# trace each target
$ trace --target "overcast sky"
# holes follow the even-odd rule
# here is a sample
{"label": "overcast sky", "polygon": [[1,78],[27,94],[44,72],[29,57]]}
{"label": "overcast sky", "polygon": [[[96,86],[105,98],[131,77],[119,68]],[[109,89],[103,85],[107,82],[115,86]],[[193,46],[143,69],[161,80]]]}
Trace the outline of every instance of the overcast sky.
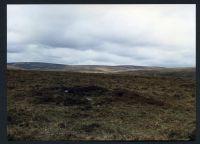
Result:
{"label": "overcast sky", "polygon": [[188,5],[184,4],[180,5],[138,5],[134,4],[130,5],[7,5],[7,62],[44,62],[65,64],[86,65],[133,65],[156,66],[176,67],[179,66],[195,66],[196,44],[196,15],[195,13],[196,9],[195,5]]}

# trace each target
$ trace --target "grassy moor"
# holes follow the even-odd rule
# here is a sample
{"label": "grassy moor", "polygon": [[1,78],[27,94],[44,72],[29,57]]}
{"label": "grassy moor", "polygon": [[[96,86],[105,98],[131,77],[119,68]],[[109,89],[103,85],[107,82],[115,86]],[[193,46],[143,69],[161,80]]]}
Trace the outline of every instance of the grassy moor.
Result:
{"label": "grassy moor", "polygon": [[9,140],[195,140],[195,134],[196,121],[195,110],[195,73],[194,69],[188,68],[183,69],[170,69],[148,70],[113,73],[93,73],[62,71],[49,71],[29,70],[7,69],[7,97],[8,125],[7,127]]}

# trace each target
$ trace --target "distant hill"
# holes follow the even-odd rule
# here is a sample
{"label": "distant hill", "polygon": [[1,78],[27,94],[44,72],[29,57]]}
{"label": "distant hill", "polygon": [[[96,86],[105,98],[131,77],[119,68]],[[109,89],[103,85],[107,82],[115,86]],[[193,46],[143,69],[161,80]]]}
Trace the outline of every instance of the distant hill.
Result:
{"label": "distant hill", "polygon": [[64,71],[73,72],[92,73],[108,73],[127,74],[131,74],[145,76],[159,76],[164,77],[168,76],[173,77],[195,77],[196,71],[194,67],[178,68],[174,68],[154,67],[144,66],[124,65],[113,66],[99,65],[72,65],[54,64],[50,63],[32,62],[19,62],[15,63],[7,63],[7,69],[29,70],[46,71]]}
{"label": "distant hill", "polygon": [[153,70],[162,68],[160,67],[154,67],[142,66],[124,65],[115,66],[97,65],[72,65],[54,64],[50,63],[32,62],[18,62],[16,63],[8,63],[7,66],[8,69],[14,69],[29,70],[54,71],[65,71],[80,72],[84,72],[101,73],[110,73],[127,72],[139,70]]}
{"label": "distant hill", "polygon": [[162,77],[191,77],[195,78],[196,76],[196,69],[191,67],[188,67],[184,68],[163,68],[150,70],[146,70],[132,71],[128,71],[120,72],[120,74],[132,74],[140,76],[159,77],[157,76]]}
{"label": "distant hill", "polygon": [[65,67],[65,65],[59,64],[43,63],[37,62],[19,62],[15,63],[9,63],[7,64],[7,68],[21,69],[26,70],[63,70]]}

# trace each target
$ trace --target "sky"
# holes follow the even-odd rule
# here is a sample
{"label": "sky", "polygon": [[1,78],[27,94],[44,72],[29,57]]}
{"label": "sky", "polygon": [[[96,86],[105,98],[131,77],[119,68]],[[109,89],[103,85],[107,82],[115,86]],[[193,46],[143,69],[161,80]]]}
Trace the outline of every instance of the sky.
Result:
{"label": "sky", "polygon": [[192,4],[145,4],[101,5],[77,5],[67,4],[65,5],[7,5],[7,62],[43,62],[76,65],[132,65],[153,66],[176,67],[194,67],[196,59],[196,5]]}

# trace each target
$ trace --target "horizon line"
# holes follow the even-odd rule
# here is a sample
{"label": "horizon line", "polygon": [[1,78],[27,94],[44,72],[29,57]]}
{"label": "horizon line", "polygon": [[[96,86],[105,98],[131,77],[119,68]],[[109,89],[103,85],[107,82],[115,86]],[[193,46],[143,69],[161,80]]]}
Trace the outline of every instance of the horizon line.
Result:
{"label": "horizon line", "polygon": [[131,66],[146,67],[153,67],[168,68],[196,68],[196,66],[157,66],[153,65],[149,66],[145,65],[138,65],[126,64],[112,65],[98,64],[69,64],[57,63],[43,62],[35,62],[31,61],[33,62],[7,62],[7,64],[16,63],[40,63],[53,64],[62,65],[77,66]]}

